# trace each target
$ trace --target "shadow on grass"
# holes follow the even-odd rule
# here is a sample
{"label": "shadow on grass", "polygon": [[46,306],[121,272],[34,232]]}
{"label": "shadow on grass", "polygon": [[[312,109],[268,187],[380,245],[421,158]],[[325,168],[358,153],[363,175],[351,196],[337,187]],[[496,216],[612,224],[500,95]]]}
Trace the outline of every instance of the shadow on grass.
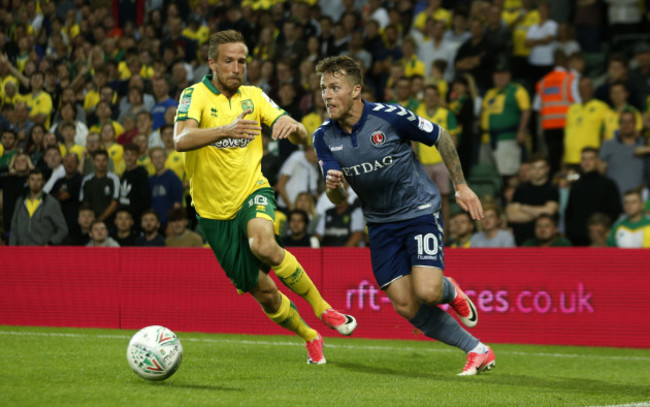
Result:
{"label": "shadow on grass", "polygon": [[[592,395],[616,395],[625,394],[626,396],[644,398],[650,397],[650,386],[646,385],[624,384],[618,384],[599,380],[553,376],[542,377],[536,376],[506,374],[499,372],[497,367],[495,371],[485,373],[480,375],[480,384],[491,384],[509,386],[525,387],[542,391],[563,391],[577,393],[586,393]],[[405,378],[422,379],[451,382],[458,382],[472,380],[472,378],[463,378],[451,375],[429,372],[397,370],[383,367],[342,362],[330,363],[344,369],[361,373],[394,376]]]}

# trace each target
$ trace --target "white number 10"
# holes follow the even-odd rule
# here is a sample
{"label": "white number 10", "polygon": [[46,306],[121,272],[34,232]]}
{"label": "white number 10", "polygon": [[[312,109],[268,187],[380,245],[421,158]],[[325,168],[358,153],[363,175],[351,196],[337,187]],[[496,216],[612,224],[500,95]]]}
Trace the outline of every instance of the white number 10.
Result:
{"label": "white number 10", "polygon": [[438,245],[439,247],[438,241],[436,237],[433,233],[429,233],[425,235],[417,235],[414,237],[417,242],[418,248],[418,254],[421,255],[425,254],[428,255],[436,255],[438,251]]}

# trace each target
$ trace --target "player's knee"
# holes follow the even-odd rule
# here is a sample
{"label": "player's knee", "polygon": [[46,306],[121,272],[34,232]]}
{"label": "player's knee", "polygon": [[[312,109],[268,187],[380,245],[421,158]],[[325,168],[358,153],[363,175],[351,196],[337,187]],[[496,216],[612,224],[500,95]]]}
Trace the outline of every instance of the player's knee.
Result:
{"label": "player's knee", "polygon": [[276,242],[272,239],[259,237],[255,238],[250,238],[249,243],[251,250],[256,257],[266,264],[275,265],[280,263],[282,259],[282,250]]}
{"label": "player's knee", "polygon": [[407,319],[413,318],[417,312],[417,308],[413,303],[408,301],[402,302],[393,302],[393,306],[396,312],[401,316]]}
{"label": "player's knee", "polygon": [[415,293],[418,300],[422,303],[430,305],[436,305],[440,303],[442,298],[442,292],[441,287],[435,285],[424,287],[418,287],[415,289]]}

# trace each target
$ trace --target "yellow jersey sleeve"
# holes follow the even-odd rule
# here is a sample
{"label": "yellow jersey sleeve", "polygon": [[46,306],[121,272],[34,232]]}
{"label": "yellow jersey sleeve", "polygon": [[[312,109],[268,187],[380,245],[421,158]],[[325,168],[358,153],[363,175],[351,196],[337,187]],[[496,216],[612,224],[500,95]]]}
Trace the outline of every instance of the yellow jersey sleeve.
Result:
{"label": "yellow jersey sleeve", "polygon": [[193,98],[196,85],[194,86],[187,88],[182,92],[177,112],[176,121],[182,121],[190,119],[197,121],[197,123],[201,123],[202,114],[206,98]]}
{"label": "yellow jersey sleeve", "polygon": [[519,106],[520,110],[527,110],[531,108],[530,98],[527,91],[521,86],[517,84],[517,90],[515,93],[515,97]]}
{"label": "yellow jersey sleeve", "polygon": [[[259,104],[259,113],[260,121],[270,127],[274,124],[277,119],[282,116],[288,114],[281,108],[269,97],[259,88],[255,88],[257,93],[255,98]],[[248,108],[247,102],[246,100],[241,102],[244,110]],[[255,107],[253,106],[253,112]]]}

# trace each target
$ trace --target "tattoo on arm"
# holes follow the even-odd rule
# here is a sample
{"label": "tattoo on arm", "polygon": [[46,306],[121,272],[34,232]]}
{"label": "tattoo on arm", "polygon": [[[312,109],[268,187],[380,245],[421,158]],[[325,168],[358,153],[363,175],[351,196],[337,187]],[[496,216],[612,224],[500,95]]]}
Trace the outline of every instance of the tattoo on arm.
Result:
{"label": "tattoo on arm", "polygon": [[446,129],[440,128],[440,136],[437,147],[450,174],[451,179],[455,186],[462,184],[466,184],[466,182],[462,169],[459,157],[451,136]]}

